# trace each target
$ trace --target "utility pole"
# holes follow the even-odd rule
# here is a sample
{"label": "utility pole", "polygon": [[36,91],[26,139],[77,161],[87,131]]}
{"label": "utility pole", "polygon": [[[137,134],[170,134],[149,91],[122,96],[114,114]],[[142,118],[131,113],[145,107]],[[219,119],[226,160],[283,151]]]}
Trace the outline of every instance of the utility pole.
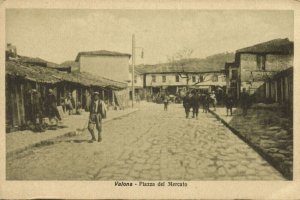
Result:
{"label": "utility pole", "polygon": [[132,38],[132,107],[134,107],[135,89],[134,85],[135,73],[135,36],[133,33]]}

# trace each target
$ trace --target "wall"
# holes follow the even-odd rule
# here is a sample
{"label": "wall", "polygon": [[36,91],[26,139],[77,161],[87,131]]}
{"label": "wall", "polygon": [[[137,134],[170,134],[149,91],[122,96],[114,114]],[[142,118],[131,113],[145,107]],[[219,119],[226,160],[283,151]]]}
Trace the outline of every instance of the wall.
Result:
{"label": "wall", "polygon": [[[143,75],[135,73],[137,74],[135,74],[136,78],[136,82],[134,84],[135,88],[136,87],[142,88],[143,86]],[[128,87],[131,87],[132,85],[132,75],[130,72],[128,75],[128,80],[130,80],[129,84],[128,82]]]}
{"label": "wall", "polygon": [[257,66],[257,63],[256,54],[241,54],[240,57],[240,70],[241,90],[243,89],[241,88],[246,88],[250,94],[252,94],[256,93],[257,97],[258,100],[262,100],[263,96],[264,93],[265,95],[265,90],[262,89],[264,82],[267,77],[271,77],[276,72],[284,70],[292,66],[293,66],[293,56],[291,55],[272,55],[270,54],[266,55],[265,70],[259,70]]}
{"label": "wall", "polygon": [[[186,85],[186,79],[179,77],[179,82],[176,82],[176,74],[147,74],[146,77],[146,86],[173,86]],[[152,75],[154,75],[156,76],[156,80],[154,83],[152,80]],[[163,76],[166,76],[166,82],[163,82],[162,79]],[[190,85],[192,85],[192,81],[190,79],[189,84]]]}
{"label": "wall", "polygon": [[[146,77],[146,85],[147,87],[152,86],[156,87],[157,86],[184,86],[187,84],[187,80],[188,79],[179,77],[179,82],[176,82],[176,76],[177,74],[173,73],[175,74],[147,74]],[[211,81],[214,74],[217,74],[218,76],[218,81],[222,82],[226,82],[225,77],[222,73],[205,73],[207,74],[202,74],[204,77],[204,81]],[[195,74],[190,74],[190,79],[188,84],[191,85],[193,85],[198,82],[199,78],[199,75]],[[152,75],[155,75],[156,77],[156,82],[152,82]],[[166,82],[163,82],[162,76],[166,76]],[[195,82],[193,82],[192,77],[193,76],[195,76],[196,79]]]}
{"label": "wall", "polygon": [[265,82],[266,95],[265,95],[268,100],[272,102],[276,102],[285,104],[287,106],[286,108],[291,114],[293,111],[293,71],[294,70],[290,69],[280,73],[280,75],[273,78]]}
{"label": "wall", "polygon": [[249,81],[251,78],[251,72],[257,70],[257,66],[256,55],[254,54],[242,54],[240,58],[240,64],[241,82]]}
{"label": "wall", "polygon": [[[274,71],[276,72],[284,70],[292,66],[293,66],[293,56],[291,55],[272,55],[270,54],[266,55],[266,57],[265,70],[258,70],[257,65],[256,54],[241,54],[240,60],[241,80],[242,82],[249,81],[252,79],[256,81],[263,81],[264,77],[264,75],[271,75]],[[252,75],[251,77],[251,73],[252,71]]]}
{"label": "wall", "polygon": [[80,70],[83,71],[87,72],[103,77],[117,81],[123,82],[127,82],[129,80],[128,77],[129,61],[129,57],[125,56],[81,56],[80,59]]}
{"label": "wall", "polygon": [[266,70],[279,71],[281,71],[293,66],[293,55],[267,55],[266,58]]}

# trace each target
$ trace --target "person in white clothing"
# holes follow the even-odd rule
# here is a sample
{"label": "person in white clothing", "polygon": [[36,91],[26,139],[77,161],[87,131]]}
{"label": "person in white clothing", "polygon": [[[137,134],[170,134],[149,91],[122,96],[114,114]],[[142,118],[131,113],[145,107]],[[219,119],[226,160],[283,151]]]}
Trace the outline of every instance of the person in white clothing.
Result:
{"label": "person in white clothing", "polygon": [[217,102],[215,93],[213,90],[210,96],[211,102],[214,109],[215,112],[216,110],[216,106]]}

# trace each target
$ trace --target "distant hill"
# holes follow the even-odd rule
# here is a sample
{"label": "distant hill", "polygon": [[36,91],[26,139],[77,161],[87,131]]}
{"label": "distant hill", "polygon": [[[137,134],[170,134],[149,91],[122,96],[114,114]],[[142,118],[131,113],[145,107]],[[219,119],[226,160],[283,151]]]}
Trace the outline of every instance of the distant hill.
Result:
{"label": "distant hill", "polygon": [[178,61],[175,63],[166,63],[150,65],[137,65],[135,68],[136,71],[140,73],[161,73],[182,72],[183,70],[186,72],[206,72],[219,71],[224,70],[225,63],[228,62],[233,62],[235,57],[235,54],[226,52],[227,53],[214,54],[216,55],[209,56],[205,58],[195,58],[185,59]]}

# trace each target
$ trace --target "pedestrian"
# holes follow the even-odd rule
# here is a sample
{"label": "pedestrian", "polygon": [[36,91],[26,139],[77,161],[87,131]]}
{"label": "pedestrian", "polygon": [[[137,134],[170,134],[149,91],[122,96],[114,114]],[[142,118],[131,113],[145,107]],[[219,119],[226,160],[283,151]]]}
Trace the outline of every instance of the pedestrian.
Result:
{"label": "pedestrian", "polygon": [[203,109],[205,113],[207,113],[209,109],[209,105],[211,100],[210,95],[207,93],[205,93],[203,99]]}
{"label": "pedestrian", "polygon": [[232,116],[233,99],[233,97],[230,91],[225,97],[225,101],[226,111],[227,117],[228,115],[229,110],[230,112],[230,116]]}
{"label": "pedestrian", "polygon": [[185,110],[186,118],[190,117],[189,116],[190,108],[191,108],[190,101],[190,94],[188,91],[185,96],[183,98],[183,106]]}
{"label": "pedestrian", "polygon": [[136,102],[139,103],[140,103],[141,97],[140,99],[140,94],[136,94]]}
{"label": "pedestrian", "polygon": [[65,103],[66,111],[67,111],[69,115],[73,114],[73,109],[74,107],[71,94],[72,93],[68,93],[66,98],[65,99]]}
{"label": "pedestrian", "polygon": [[168,95],[164,95],[163,104],[164,102],[164,110],[167,111],[168,109],[169,99]]}
{"label": "pedestrian", "polygon": [[246,91],[246,88],[243,88],[243,90],[240,96],[240,106],[241,104],[242,112],[243,116],[246,116],[247,115],[247,111],[249,106],[249,100],[250,102],[249,95]]}
{"label": "pedestrian", "polygon": [[47,108],[47,112],[49,120],[52,121],[53,118],[56,122],[56,124],[57,126],[60,120],[61,122],[61,117],[58,111],[56,103],[57,103],[57,100],[54,94],[52,89],[49,89],[48,92],[47,98],[45,103],[46,103],[45,107]]}
{"label": "pedestrian", "polygon": [[76,110],[76,114],[79,114],[79,116],[82,112],[82,104],[79,100],[77,103]]}
{"label": "pedestrian", "polygon": [[90,110],[89,120],[88,125],[88,129],[91,134],[92,138],[90,141],[91,142],[97,141],[96,140],[94,131],[95,125],[98,132],[98,142],[101,142],[102,140],[101,134],[102,130],[102,119],[106,118],[106,106],[104,102],[104,101],[99,98],[99,94],[98,92],[94,92],[93,95],[89,110]]}
{"label": "pedestrian", "polygon": [[217,102],[215,93],[213,90],[212,93],[210,95],[210,102],[211,102],[214,109],[215,112],[216,110],[216,106]]}
{"label": "pedestrian", "polygon": [[33,121],[34,128],[33,126],[33,131],[38,132],[42,132],[46,131],[43,129],[45,128],[43,122],[43,111],[42,106],[40,93],[35,89],[32,89],[30,92],[29,107],[30,105],[29,110],[30,112],[29,116],[31,120],[32,123]]}
{"label": "pedestrian", "polygon": [[198,119],[199,108],[200,106],[200,100],[201,102],[199,94],[195,91],[192,92],[193,96],[191,98],[191,104],[193,112],[193,118],[197,117],[195,118]]}
{"label": "pedestrian", "polygon": [[202,111],[204,114],[205,110],[205,106],[206,94],[205,93],[201,93],[200,96],[200,101],[202,105]]}
{"label": "pedestrian", "polygon": [[76,103],[74,97],[73,98],[72,93],[69,93],[70,98],[73,110],[72,108],[72,114],[74,114],[74,109],[76,109],[77,105],[76,107]]}

